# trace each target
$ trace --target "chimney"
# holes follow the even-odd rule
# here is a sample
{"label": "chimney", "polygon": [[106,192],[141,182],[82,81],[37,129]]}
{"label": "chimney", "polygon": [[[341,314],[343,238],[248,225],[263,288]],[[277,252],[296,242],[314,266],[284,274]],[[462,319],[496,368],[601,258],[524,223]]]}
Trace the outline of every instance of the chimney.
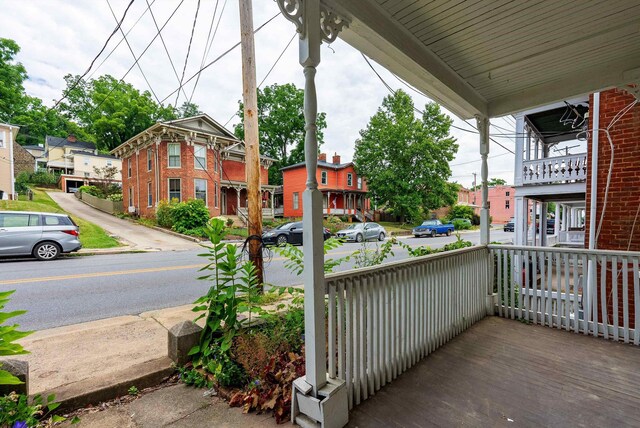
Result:
{"label": "chimney", "polygon": [[325,162],[327,161],[327,157],[326,153],[320,153],[318,157],[319,162],[320,161],[324,161]]}
{"label": "chimney", "polygon": [[73,134],[69,134],[67,138],[67,141],[71,143],[73,143],[77,142],[77,139],[75,135]]}
{"label": "chimney", "polygon": [[337,155],[337,152],[334,152],[333,158],[332,160],[333,164],[337,164],[336,165],[340,164],[340,161],[341,159],[339,155]]}

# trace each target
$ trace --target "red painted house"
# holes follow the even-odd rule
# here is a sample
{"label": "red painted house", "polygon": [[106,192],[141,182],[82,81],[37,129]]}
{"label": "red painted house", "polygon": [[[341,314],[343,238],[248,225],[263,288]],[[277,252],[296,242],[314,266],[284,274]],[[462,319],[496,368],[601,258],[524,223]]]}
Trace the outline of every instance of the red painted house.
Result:
{"label": "red painted house", "polygon": [[[343,216],[352,216],[361,221],[366,217],[372,218],[369,199],[366,197],[367,189],[366,181],[355,172],[353,163],[341,163],[339,154],[335,153],[330,164],[325,153],[319,155],[317,173],[318,188],[323,195],[324,216],[332,215]],[[284,217],[301,217],[303,213],[302,206],[302,194],[306,187],[306,167],[303,162],[283,168],[283,199]]]}
{"label": "red painted house", "polygon": [[[246,177],[244,151],[244,143],[236,138],[233,134],[207,115],[203,114],[198,116],[165,122],[159,122],[117,147],[111,152],[122,159],[122,175],[123,203],[125,211],[148,217],[154,216],[159,201],[201,199],[205,202],[212,216],[246,214]],[[274,186],[268,185],[268,168],[273,160],[261,156],[261,177],[263,197],[263,217],[273,217],[272,203]]]}

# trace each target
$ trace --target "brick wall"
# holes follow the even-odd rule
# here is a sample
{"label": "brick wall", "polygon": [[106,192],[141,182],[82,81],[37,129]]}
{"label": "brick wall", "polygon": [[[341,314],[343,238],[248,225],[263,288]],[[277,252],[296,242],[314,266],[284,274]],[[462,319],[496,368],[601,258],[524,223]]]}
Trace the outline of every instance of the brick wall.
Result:
{"label": "brick wall", "polygon": [[[596,247],[599,249],[640,251],[640,218],[637,218],[640,205],[640,124],[640,106],[636,105],[609,130],[614,148],[614,160],[604,216]],[[605,133],[600,131],[598,149],[597,189],[596,208],[597,215],[596,224],[597,228],[604,205],[605,191],[611,156],[611,148]],[[600,129],[607,128],[616,114],[633,101],[634,97],[623,90],[613,89],[600,93]],[[628,278],[631,326],[634,326],[633,285],[633,277],[631,271]],[[607,304],[610,315],[613,308],[613,301],[611,285],[611,274],[607,271]],[[622,288],[623,278],[618,278],[619,321],[622,326]],[[586,209],[585,248],[589,247],[589,236],[590,210]],[[586,206],[591,207],[591,182],[587,179]],[[591,138],[588,142],[588,165],[591,166]],[[593,128],[593,118],[590,117],[589,129]],[[593,96],[590,96],[590,105],[593,105]],[[600,278],[600,266],[596,277]]]}
{"label": "brick wall", "polygon": [[[494,223],[504,223],[508,222],[510,218],[514,216],[514,188],[510,186],[493,186],[488,189],[488,200],[490,205],[489,209],[493,224]],[[472,204],[475,198],[476,205],[482,206],[482,190],[477,190],[470,193],[469,197]]]}
{"label": "brick wall", "polygon": [[20,173],[25,171],[33,174],[35,167],[35,158],[29,152],[16,142],[14,142],[13,145],[14,171],[14,177],[17,178]]}

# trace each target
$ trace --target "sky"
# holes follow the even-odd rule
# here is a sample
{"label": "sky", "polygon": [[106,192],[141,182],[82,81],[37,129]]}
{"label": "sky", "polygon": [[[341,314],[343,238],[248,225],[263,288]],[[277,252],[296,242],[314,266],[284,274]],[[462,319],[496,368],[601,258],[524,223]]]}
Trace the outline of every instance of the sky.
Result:
{"label": "sky", "polygon": [[[185,71],[185,80],[197,73],[203,63],[212,62],[240,40],[238,0],[201,0],[195,27],[193,27],[198,0],[134,0],[121,26],[134,53],[138,57],[146,49],[139,61],[145,80],[120,32],[116,33],[86,77],[97,77],[105,73],[120,78],[141,90],[152,90],[163,104],[176,104],[176,94],[171,95],[178,87],[193,30],[190,52]],[[57,0],[0,0],[0,8],[6,18],[0,28],[0,37],[15,40],[22,49],[16,59],[26,67],[29,77],[24,84],[27,94],[41,98],[49,106],[61,97],[65,84],[63,77],[67,74],[82,75],[100,50],[122,16],[130,0],[77,0],[72,2]],[[356,49],[339,39],[332,44],[322,46],[322,60],[317,72],[318,110],[327,113],[327,127],[322,151],[330,156],[337,151],[343,162],[352,160],[355,142],[389,91],[371,69]],[[240,47],[238,47],[203,71],[197,84],[195,78],[184,86],[186,96],[181,92],[176,105],[180,105],[193,93],[192,101],[204,112],[231,129],[238,119],[235,115],[242,92]],[[266,77],[263,85],[292,83],[301,89],[304,85],[304,78],[298,60],[298,43],[294,25],[280,15],[255,34],[257,79],[259,84]],[[473,173],[480,174],[479,138],[477,133],[451,129],[459,145],[458,155],[451,163],[452,175],[450,180],[468,187],[473,184]],[[489,176],[513,182],[514,155],[492,142],[489,158]],[[274,0],[253,0],[254,29],[280,12]],[[392,88],[405,90],[411,95],[420,110],[430,100],[412,91],[381,66],[372,61],[374,67]],[[502,129],[492,127],[491,132],[498,134],[513,133],[515,124],[513,116],[491,120]],[[175,73],[159,36],[150,44],[157,32],[153,18],[161,28],[177,7],[176,12],[161,33],[175,68]],[[472,131],[474,123],[461,120],[445,110],[458,127]],[[496,135],[495,140],[511,150],[515,147],[514,139]],[[205,50],[213,16],[215,37],[205,58]],[[152,16],[147,10],[147,2],[151,4]]]}

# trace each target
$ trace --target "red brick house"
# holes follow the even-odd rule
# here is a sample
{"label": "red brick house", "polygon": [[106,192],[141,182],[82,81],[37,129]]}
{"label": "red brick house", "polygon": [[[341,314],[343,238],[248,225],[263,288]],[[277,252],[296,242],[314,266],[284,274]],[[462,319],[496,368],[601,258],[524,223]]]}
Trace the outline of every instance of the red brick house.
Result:
{"label": "red brick house", "polygon": [[[323,199],[324,215],[352,216],[363,222],[365,217],[372,219],[373,214],[370,210],[370,200],[366,197],[367,191],[366,181],[355,172],[353,163],[341,163],[340,156],[335,153],[331,163],[327,162],[326,154],[322,153],[318,158],[318,165],[317,174],[318,188],[323,192]],[[303,213],[302,204],[302,194],[305,189],[307,171],[304,163],[299,163],[283,168],[283,199],[284,217],[301,217]]]}
{"label": "red brick house", "polygon": [[[165,122],[159,122],[115,148],[111,153],[122,159],[122,174],[123,204],[126,211],[149,217],[154,215],[159,201],[175,199],[182,201],[193,199],[204,200],[212,216],[242,214],[246,207],[246,177],[243,142],[239,140],[229,131],[206,114]],[[274,186],[268,186],[268,168],[273,160],[262,156],[261,161],[262,186],[264,205],[263,216],[272,218],[272,193]]]}
{"label": "red brick house", "polygon": [[[503,185],[489,187],[488,192],[489,213],[492,219],[492,223],[507,223],[514,215],[514,198],[515,192],[513,186]],[[470,192],[470,204],[481,206],[482,204],[482,193],[480,189]]]}

